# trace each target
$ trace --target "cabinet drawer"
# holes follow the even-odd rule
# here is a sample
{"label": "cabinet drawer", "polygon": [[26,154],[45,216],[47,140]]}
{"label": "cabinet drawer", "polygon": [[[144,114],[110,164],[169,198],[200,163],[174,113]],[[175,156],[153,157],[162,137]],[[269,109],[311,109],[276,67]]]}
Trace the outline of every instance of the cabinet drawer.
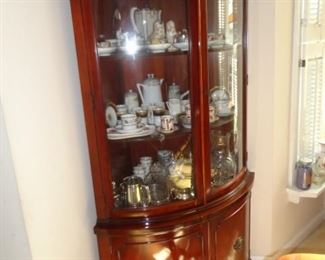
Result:
{"label": "cabinet drawer", "polygon": [[107,232],[101,232],[102,236],[106,237],[106,246],[109,257],[102,259],[120,259],[125,260],[130,259],[134,260],[159,259],[171,260],[174,259],[192,259],[201,260],[208,259],[205,248],[207,238],[206,234],[207,226],[198,224],[198,225],[171,227],[171,229],[159,230],[121,230],[119,233],[112,230]]}

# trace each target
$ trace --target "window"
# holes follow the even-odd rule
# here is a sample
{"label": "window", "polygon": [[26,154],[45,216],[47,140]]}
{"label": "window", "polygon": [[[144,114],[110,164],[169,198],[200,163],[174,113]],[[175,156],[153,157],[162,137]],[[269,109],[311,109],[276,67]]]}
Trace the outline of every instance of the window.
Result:
{"label": "window", "polygon": [[297,159],[305,157],[313,159],[316,152],[319,146],[318,142],[323,137],[325,120],[324,119],[325,100],[324,81],[324,58],[323,60],[325,43],[324,26],[324,17],[323,0],[302,0],[302,9],[300,47],[300,61],[298,61],[300,73],[299,92],[298,127],[298,136]]}
{"label": "window", "polygon": [[[291,163],[289,169],[289,189],[294,189],[294,165],[300,159],[305,158],[314,159],[316,153],[319,149],[319,141],[325,138],[325,69],[324,59],[325,47],[325,7],[324,9],[325,0],[301,0],[295,2],[294,34],[293,41],[292,85],[291,114],[291,119],[290,134],[292,134],[290,142],[290,159]],[[312,193],[314,189],[318,196],[325,188],[325,184],[324,187],[312,187],[311,191],[301,192],[303,197],[315,197]]]}

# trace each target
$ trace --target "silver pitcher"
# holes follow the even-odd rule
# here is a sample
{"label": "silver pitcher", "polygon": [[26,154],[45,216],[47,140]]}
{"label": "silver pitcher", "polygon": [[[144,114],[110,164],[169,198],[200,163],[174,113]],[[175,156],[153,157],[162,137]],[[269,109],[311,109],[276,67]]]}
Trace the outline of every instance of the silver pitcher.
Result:
{"label": "silver pitcher", "polygon": [[135,207],[139,207],[148,206],[150,202],[150,193],[149,188],[145,185],[143,184],[143,180],[140,178],[136,176],[130,176],[124,178],[121,187],[125,200],[128,206]]}

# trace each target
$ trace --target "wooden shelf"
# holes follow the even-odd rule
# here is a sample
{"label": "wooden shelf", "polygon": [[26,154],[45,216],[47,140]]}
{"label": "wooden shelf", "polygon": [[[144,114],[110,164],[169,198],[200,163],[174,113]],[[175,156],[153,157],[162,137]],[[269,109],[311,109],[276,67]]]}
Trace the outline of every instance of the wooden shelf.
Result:
{"label": "wooden shelf", "polygon": [[322,183],[324,184],[315,186],[317,185],[312,184],[311,188],[307,190],[301,190],[295,187],[288,187],[286,190],[288,195],[288,199],[289,201],[297,204],[299,203],[301,198],[318,198],[325,190],[325,183]]}

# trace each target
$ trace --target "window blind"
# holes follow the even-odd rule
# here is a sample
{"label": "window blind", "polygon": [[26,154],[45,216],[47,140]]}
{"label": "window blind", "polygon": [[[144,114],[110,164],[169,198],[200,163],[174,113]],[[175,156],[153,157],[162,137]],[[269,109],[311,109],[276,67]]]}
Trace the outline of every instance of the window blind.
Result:
{"label": "window blind", "polygon": [[297,159],[305,158],[314,159],[315,154],[319,148],[318,142],[325,137],[324,128],[325,130],[325,109],[324,70],[324,51],[325,45],[324,40],[323,23],[324,17],[323,0],[303,0],[302,5],[300,56],[300,78],[299,87],[300,91],[299,100],[300,98],[299,107],[298,120],[299,124],[298,135]]}

